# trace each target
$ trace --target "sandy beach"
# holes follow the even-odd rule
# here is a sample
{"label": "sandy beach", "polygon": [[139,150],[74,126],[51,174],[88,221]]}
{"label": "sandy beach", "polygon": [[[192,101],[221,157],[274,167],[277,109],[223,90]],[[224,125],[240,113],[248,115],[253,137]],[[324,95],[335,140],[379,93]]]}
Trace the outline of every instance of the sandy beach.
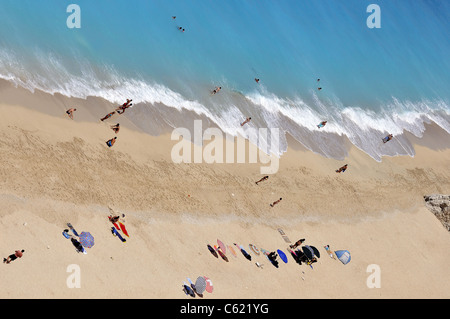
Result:
{"label": "sandy beach", "polygon": [[[3,164],[0,168],[0,251],[3,258],[17,250],[25,249],[23,257],[0,267],[1,298],[132,298],[189,299],[181,289],[182,282],[205,275],[214,283],[214,293],[204,293],[203,299],[249,298],[288,299],[323,298],[450,298],[449,254],[450,234],[425,207],[422,196],[435,193],[450,194],[450,150],[444,143],[432,148],[424,146],[423,140],[410,135],[416,151],[416,156],[386,157],[379,163],[349,144],[349,153],[343,162],[312,153],[293,142],[280,160],[279,171],[258,185],[261,164],[175,164],[171,158],[171,150],[178,141],[171,140],[170,132],[157,137],[140,130],[127,118],[135,109],[102,122],[98,120],[115,107],[106,101],[74,99],[3,87],[0,93],[0,157]],[[251,263],[238,253],[236,258],[227,252],[229,262],[213,257],[206,245],[217,245],[217,238],[227,245],[240,244],[247,248],[250,243],[269,251],[286,250],[288,244],[277,230],[281,228],[292,242],[302,238],[320,250],[321,257],[312,267],[296,264],[290,255],[287,265],[280,260],[279,268],[273,267],[264,256],[254,254]],[[69,221],[78,232],[89,231],[95,238],[95,245],[84,254],[77,253],[71,242],[61,235]],[[124,244],[110,233],[109,208],[124,214],[130,236]],[[351,252],[352,260],[346,265],[327,256],[323,246],[328,244],[334,250],[345,249]],[[78,265],[81,273],[81,288],[68,288],[69,265]],[[380,288],[368,288],[369,265],[378,265],[380,270]],[[109,126],[118,122],[122,125],[115,145],[109,149],[104,142],[116,135]],[[436,134],[449,138],[430,123],[423,139]],[[65,113],[68,105],[78,108],[72,121]],[[344,174],[336,174],[334,170],[347,163],[349,167]],[[269,204],[281,197],[282,201],[272,208]],[[255,261],[264,265],[262,269],[256,266]]]}

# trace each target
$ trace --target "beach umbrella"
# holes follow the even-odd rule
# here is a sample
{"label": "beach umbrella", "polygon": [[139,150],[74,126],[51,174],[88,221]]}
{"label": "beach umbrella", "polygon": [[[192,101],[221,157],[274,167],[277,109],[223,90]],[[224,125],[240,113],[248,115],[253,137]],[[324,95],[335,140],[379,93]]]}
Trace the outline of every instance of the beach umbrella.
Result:
{"label": "beach umbrella", "polygon": [[214,248],[212,247],[208,244],[207,246],[209,251],[211,252],[211,254],[217,258],[218,258],[218,256]]}
{"label": "beach umbrella", "polygon": [[225,255],[226,253],[226,247],[223,243],[223,242],[218,239],[217,238],[217,242],[220,248]]}
{"label": "beach umbrella", "polygon": [[317,248],[313,246],[308,246],[313,250],[315,257],[316,255],[319,259],[320,257],[320,253]]}
{"label": "beach umbrella", "polygon": [[79,236],[79,240],[83,247],[90,248],[94,245],[94,237],[88,232],[82,232]]}
{"label": "beach umbrella", "polygon": [[345,250],[337,250],[339,251],[335,251],[335,253],[338,258],[344,265],[351,261],[351,257],[349,251]]}
{"label": "beach umbrella", "polygon": [[227,245],[228,249],[235,258],[237,257],[237,255],[233,248],[232,247],[228,245],[228,247]]}
{"label": "beach umbrella", "polygon": [[192,296],[190,297],[195,297],[195,294],[193,290],[184,282],[183,285],[183,289],[186,294]]}
{"label": "beach umbrella", "polygon": [[249,244],[249,246],[250,250],[254,252],[256,255],[260,255],[260,252],[258,248],[252,244]]}
{"label": "beach umbrella", "polygon": [[285,263],[289,262],[288,261],[287,257],[284,253],[284,252],[279,249],[278,248],[277,252],[280,257],[283,261]]}
{"label": "beach umbrella", "polygon": [[206,282],[206,286],[205,290],[209,293],[212,293],[213,291],[213,284],[212,282],[208,277],[204,276],[204,278]]}
{"label": "beach umbrella", "polygon": [[205,291],[207,283],[204,277],[199,276],[196,280],[195,285],[195,290],[198,294],[202,294]]}
{"label": "beach umbrella", "polygon": [[308,259],[312,259],[314,255],[314,251],[307,245],[303,246],[302,245],[302,250],[305,255],[306,255]]}

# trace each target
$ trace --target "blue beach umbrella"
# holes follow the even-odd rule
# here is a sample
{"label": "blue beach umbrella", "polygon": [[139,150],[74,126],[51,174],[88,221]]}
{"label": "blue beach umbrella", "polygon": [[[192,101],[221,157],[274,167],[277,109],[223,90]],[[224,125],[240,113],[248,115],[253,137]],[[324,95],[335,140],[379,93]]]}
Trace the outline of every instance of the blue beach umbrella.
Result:
{"label": "blue beach umbrella", "polygon": [[94,237],[88,232],[82,232],[79,236],[79,240],[83,247],[90,248],[94,245]]}
{"label": "blue beach umbrella", "polygon": [[338,258],[344,265],[350,262],[351,258],[349,251],[345,250],[337,250],[339,251],[335,251],[335,253]]}
{"label": "blue beach umbrella", "polygon": [[282,262],[287,263],[288,261],[287,257],[284,253],[284,252],[279,249],[277,250],[279,257],[284,261]]}

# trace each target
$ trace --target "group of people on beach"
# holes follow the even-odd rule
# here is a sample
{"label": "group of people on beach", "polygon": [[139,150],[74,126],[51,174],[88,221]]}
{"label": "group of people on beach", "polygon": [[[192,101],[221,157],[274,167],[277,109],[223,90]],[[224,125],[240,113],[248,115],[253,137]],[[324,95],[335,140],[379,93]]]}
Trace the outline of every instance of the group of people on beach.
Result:
{"label": "group of people on beach", "polygon": [[[117,114],[122,114],[126,111],[125,110],[131,107],[132,107],[132,99],[127,99],[125,103],[124,103],[118,107],[113,111],[107,114],[102,118],[100,119],[102,122],[110,118],[117,112]],[[71,108],[66,111],[66,113],[69,117],[69,118],[73,120],[74,116],[74,112],[78,109],[74,108]],[[117,136],[114,137],[106,141],[106,145],[111,148],[115,143],[117,139]],[[120,123],[116,123],[118,124],[111,125],[110,127],[115,133],[117,135],[120,129]]]}

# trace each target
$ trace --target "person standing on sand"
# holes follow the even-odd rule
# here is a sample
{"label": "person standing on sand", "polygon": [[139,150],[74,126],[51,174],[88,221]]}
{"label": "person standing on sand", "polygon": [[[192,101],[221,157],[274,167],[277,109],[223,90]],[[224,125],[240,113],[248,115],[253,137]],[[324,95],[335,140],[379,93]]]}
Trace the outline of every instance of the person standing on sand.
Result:
{"label": "person standing on sand", "polygon": [[76,108],[70,108],[70,109],[66,111],[66,115],[67,113],[69,117],[73,120],[73,112],[76,111]]}
{"label": "person standing on sand", "polygon": [[120,128],[120,124],[118,122],[116,125],[112,125],[111,128],[116,134],[119,132]]}
{"label": "person standing on sand", "polygon": [[18,258],[21,258],[23,256],[24,250],[18,251],[20,250],[16,250],[14,254],[9,255],[8,257],[3,259],[3,263],[9,264],[11,262]]}
{"label": "person standing on sand", "polygon": [[341,167],[337,170],[336,169],[336,173],[338,173],[345,172],[347,168],[348,165],[346,163],[345,165]]}
{"label": "person standing on sand", "polygon": [[114,113],[115,115],[115,111],[108,113],[106,116],[101,119],[101,121],[105,121],[103,120],[110,118]]}
{"label": "person standing on sand", "polygon": [[248,117],[244,122],[240,124],[242,126],[249,122],[251,119],[251,117]]}
{"label": "person standing on sand", "polygon": [[258,183],[268,179],[270,177],[268,176],[264,176],[264,177],[259,180],[260,181],[255,182],[256,185],[258,185]]}
{"label": "person standing on sand", "polygon": [[114,144],[117,138],[118,137],[115,137],[111,139],[106,142],[106,144],[109,146],[107,147],[112,147]]}
{"label": "person standing on sand", "polygon": [[272,207],[273,207],[277,204],[283,199],[281,197],[280,199],[276,201],[269,205]]}

